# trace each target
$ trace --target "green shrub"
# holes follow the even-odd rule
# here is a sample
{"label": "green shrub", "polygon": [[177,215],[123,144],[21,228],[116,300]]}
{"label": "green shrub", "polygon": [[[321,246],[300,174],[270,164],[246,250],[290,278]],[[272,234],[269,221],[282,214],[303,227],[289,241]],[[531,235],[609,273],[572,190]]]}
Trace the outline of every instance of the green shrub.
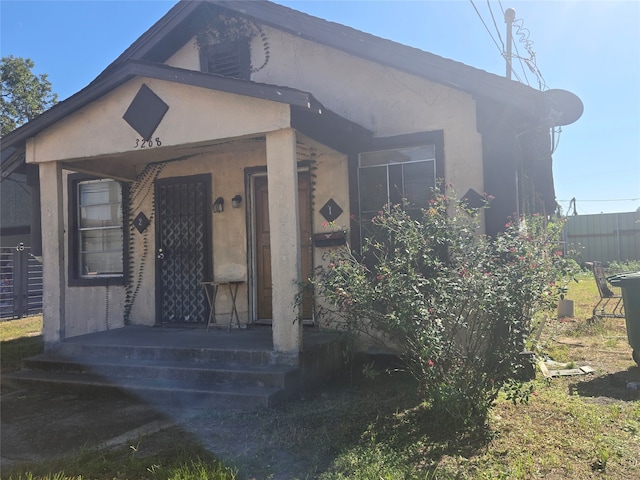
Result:
{"label": "green shrub", "polygon": [[452,198],[436,193],[429,206],[416,216],[401,205],[387,207],[371,221],[372,232],[361,256],[346,248],[332,251],[325,266],[318,269],[314,284],[318,293],[327,300],[323,314],[331,326],[347,330],[354,335],[368,335],[399,354],[411,374],[417,379],[421,394],[432,410],[447,422],[463,429],[484,424],[488,411],[505,384],[513,392],[513,383],[524,369],[522,352],[531,327],[532,315],[537,309],[554,306],[560,290],[554,280],[565,263],[559,252],[551,251],[560,228],[536,216],[524,222],[508,223],[503,233],[492,239],[478,233],[478,210],[468,209]]}
{"label": "green shrub", "polygon": [[608,272],[612,274],[614,273],[631,272],[640,271],[640,260],[631,260],[629,261],[621,262],[615,261],[610,263],[608,267]]}

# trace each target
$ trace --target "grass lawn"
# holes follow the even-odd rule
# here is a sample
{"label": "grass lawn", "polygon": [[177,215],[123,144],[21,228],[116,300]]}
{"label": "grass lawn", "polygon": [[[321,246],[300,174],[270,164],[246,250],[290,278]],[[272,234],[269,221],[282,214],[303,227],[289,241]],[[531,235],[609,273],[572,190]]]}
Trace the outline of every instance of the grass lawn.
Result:
{"label": "grass lawn", "polygon": [[42,333],[42,316],[33,316],[20,319],[10,320],[5,320],[0,322],[0,358],[1,372],[5,373],[17,370],[20,368],[21,359],[30,356],[41,353],[43,348]]}
{"label": "grass lawn", "polygon": [[[605,319],[595,322],[587,322],[598,297],[593,277],[585,274],[569,286],[568,298],[575,301],[575,318],[559,320],[551,316],[542,323],[536,351],[570,367],[589,366],[596,370],[590,374],[545,379],[540,372],[534,381],[535,391],[528,404],[515,405],[503,398],[499,399],[484,430],[462,435],[447,430],[447,419],[432,417],[413,394],[410,380],[398,373],[382,373],[373,380],[362,380],[353,386],[336,384],[288,403],[281,408],[231,412],[202,410],[194,414],[184,426],[193,436],[183,438],[177,429],[143,438],[137,443],[113,453],[95,452],[49,464],[33,464],[11,478],[29,478],[29,472],[37,474],[35,478],[94,478],[99,479],[154,478],[323,479],[570,479],[623,479],[640,478],[640,393],[626,389],[627,381],[640,381],[640,370],[632,360],[624,319]],[[237,449],[223,459],[231,470],[216,463],[213,455],[235,445]],[[65,477],[45,476],[48,471],[67,472]],[[148,462],[141,452],[150,449]],[[176,445],[186,445],[188,453]]]}

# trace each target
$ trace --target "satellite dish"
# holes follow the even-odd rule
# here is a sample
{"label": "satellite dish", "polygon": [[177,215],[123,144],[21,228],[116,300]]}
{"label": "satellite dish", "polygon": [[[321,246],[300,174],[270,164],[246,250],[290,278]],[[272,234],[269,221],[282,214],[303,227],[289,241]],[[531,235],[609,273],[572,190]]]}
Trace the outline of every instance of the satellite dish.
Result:
{"label": "satellite dish", "polygon": [[583,104],[578,96],[568,91],[560,89],[551,89],[543,92],[546,100],[546,104],[547,114],[553,126],[562,126],[572,124],[580,118],[584,110]]}

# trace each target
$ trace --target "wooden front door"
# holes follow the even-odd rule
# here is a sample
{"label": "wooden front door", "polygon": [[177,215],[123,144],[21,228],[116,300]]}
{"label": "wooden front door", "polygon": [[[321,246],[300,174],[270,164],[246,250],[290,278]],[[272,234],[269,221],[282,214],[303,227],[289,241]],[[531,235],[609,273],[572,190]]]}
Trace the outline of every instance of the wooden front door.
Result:
{"label": "wooden front door", "polygon": [[210,187],[211,183],[209,175],[192,176],[157,180],[155,192],[156,216],[156,301],[157,323],[164,324],[195,325],[205,325],[208,318],[209,308],[201,283],[210,279],[211,266]]}
{"label": "wooden front door", "polygon": [[[267,176],[255,177],[254,187],[255,209],[256,269],[256,294],[257,320],[271,320],[273,316],[272,309],[271,253],[270,244],[269,212]],[[311,223],[310,200],[310,181],[308,172],[300,172],[298,176],[298,196],[300,216],[300,226],[302,270],[302,279],[305,283],[311,275],[312,265]],[[312,294],[306,291],[302,305],[303,319],[312,319]]]}

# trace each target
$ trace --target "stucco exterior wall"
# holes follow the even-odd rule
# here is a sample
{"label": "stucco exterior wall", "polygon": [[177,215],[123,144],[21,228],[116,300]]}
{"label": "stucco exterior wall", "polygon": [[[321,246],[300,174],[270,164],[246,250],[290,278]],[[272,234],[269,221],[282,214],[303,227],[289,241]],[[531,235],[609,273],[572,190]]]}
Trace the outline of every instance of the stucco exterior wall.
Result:
{"label": "stucco exterior wall", "polygon": [[[68,281],[65,280],[64,328],[65,337],[70,337],[123,327],[125,290],[123,286],[117,285],[107,287],[101,286],[68,286]],[[69,205],[68,176],[73,173],[67,170],[62,170],[62,199],[64,224],[69,225],[68,211]],[[69,249],[69,228],[65,228],[64,235],[64,268],[63,272],[66,279],[69,266],[69,260],[71,253]],[[47,230],[43,224],[43,233]]]}
{"label": "stucco exterior wall", "polygon": [[[469,94],[356,57],[271,28],[263,27],[269,42],[270,59],[265,68],[254,74],[252,79],[259,82],[291,86],[311,93],[327,108],[373,131],[376,138],[416,132],[443,130],[445,139],[445,178],[447,183],[452,183],[462,196],[470,187],[481,193],[483,188],[482,139],[476,128],[476,103]],[[253,63],[259,65],[263,62],[261,40],[256,38],[252,46]]]}
{"label": "stucco exterior wall", "polygon": [[[373,131],[376,138],[418,132],[443,130],[445,138],[445,181],[453,184],[461,196],[471,187],[480,193],[484,191],[483,178],[482,140],[476,126],[476,103],[470,94],[347,54],[338,50],[311,42],[269,27],[262,27],[269,44],[269,60],[262,69],[252,75],[252,80],[263,83],[287,86],[311,93],[327,108]],[[170,65],[199,70],[200,62],[197,43],[193,39],[167,61]],[[257,66],[264,64],[264,50],[261,38],[255,37],[252,43],[252,65]]]}
{"label": "stucco exterior wall", "polygon": [[191,41],[186,44],[168,59],[165,63],[168,65],[179,68],[200,71],[200,64],[199,49],[195,37]]}
{"label": "stucco exterior wall", "polygon": [[170,107],[152,137],[161,139],[162,148],[229,138],[270,131],[289,126],[289,106],[285,104],[147,78],[136,78],[107,94],[40,133],[28,145],[26,158],[28,164],[59,160],[82,160],[92,157],[114,155],[138,151],[136,140],[141,140],[139,134],[122,118],[141,86],[145,84]]}

